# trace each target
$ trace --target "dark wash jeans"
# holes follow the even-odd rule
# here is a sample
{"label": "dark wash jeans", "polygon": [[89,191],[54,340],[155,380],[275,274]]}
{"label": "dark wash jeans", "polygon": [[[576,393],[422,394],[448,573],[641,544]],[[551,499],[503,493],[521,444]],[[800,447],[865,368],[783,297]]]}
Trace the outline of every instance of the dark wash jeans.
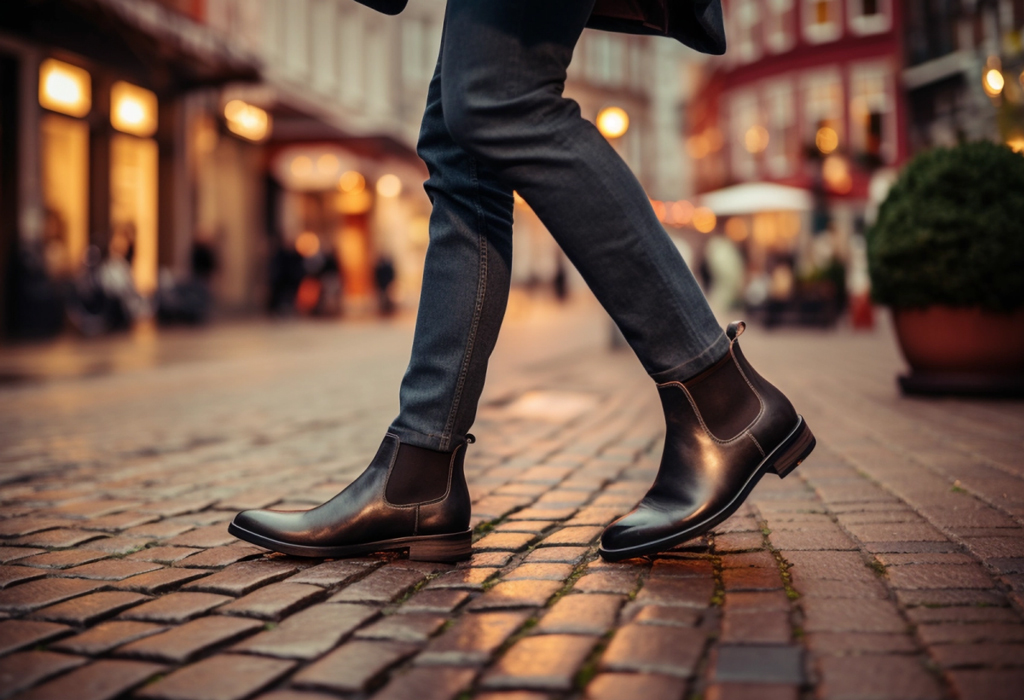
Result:
{"label": "dark wash jeans", "polygon": [[487,366],[507,304],[512,256],[513,189],[531,206],[612,317],[648,373],[658,382],[692,377],[726,355],[728,343],[692,275],[656,217],[643,188],[612,147],[591,123],[582,118],[578,104],[561,96],[573,49],[591,12],[595,0],[448,0],[440,55],[430,86],[418,146],[430,174],[424,186],[433,204],[422,290],[411,360],[401,386],[401,410],[390,429],[406,443],[447,452],[463,441],[475,418]]}

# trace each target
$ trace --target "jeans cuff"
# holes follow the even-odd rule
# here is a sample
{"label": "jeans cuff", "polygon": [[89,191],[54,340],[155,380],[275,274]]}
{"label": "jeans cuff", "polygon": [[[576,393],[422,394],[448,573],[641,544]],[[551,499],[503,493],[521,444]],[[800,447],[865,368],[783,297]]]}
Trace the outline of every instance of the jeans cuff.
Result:
{"label": "jeans cuff", "polygon": [[730,343],[724,332],[720,332],[715,341],[698,355],[672,368],[654,373],[648,375],[658,384],[673,381],[685,381],[704,371],[723,358],[729,351]]}
{"label": "jeans cuff", "polygon": [[388,428],[388,432],[398,436],[402,444],[428,449],[435,451],[441,451],[442,436],[438,435],[430,435],[402,428],[393,424]]}

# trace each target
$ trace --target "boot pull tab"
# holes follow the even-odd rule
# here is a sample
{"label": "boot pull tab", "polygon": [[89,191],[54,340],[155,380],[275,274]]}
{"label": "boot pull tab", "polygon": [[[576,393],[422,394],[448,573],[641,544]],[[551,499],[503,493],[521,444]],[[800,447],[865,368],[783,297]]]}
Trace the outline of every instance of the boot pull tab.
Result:
{"label": "boot pull tab", "polygon": [[466,437],[466,441],[468,444],[472,444],[476,442],[476,438],[473,434],[469,433],[467,433]]}
{"label": "boot pull tab", "polygon": [[741,321],[734,321],[728,324],[726,331],[727,336],[730,341],[734,341],[744,332],[746,325],[744,321],[740,320]]}

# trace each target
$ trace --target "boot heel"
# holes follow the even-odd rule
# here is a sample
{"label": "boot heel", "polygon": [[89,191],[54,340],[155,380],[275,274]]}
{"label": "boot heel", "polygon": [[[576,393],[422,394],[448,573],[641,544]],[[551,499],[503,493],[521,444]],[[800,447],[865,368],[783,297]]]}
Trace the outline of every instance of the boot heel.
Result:
{"label": "boot heel", "polygon": [[793,433],[776,451],[771,464],[767,467],[767,471],[776,473],[780,478],[784,478],[793,470],[802,463],[813,450],[816,445],[816,439],[801,415],[797,429]]}
{"label": "boot heel", "polygon": [[449,563],[469,560],[472,550],[472,531],[426,538],[410,543],[409,548],[409,559],[413,561],[425,561]]}

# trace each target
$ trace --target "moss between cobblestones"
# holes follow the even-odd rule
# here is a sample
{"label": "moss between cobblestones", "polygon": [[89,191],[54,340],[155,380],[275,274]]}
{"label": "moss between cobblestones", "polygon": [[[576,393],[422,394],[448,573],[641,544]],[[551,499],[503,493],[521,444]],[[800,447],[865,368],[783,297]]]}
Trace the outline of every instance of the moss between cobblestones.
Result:
{"label": "moss between cobblestones", "polygon": [[721,607],[724,605],[725,595],[723,575],[723,567],[721,557],[716,555],[712,555],[711,560],[713,568],[713,575],[715,582],[715,588],[709,604],[714,607]]}
{"label": "moss between cobblestones", "polygon": [[774,548],[771,544],[769,537],[771,531],[767,525],[767,521],[760,522],[760,528],[764,538],[764,546],[773,556],[776,560],[787,597],[789,600],[794,601],[800,598],[799,592],[793,587],[791,574],[789,573],[790,563],[784,559],[780,551]]}
{"label": "moss between cobblestones", "polygon": [[872,569],[874,573],[881,577],[887,577],[887,567],[875,558],[872,558],[867,564],[868,568]]}
{"label": "moss between cobblestones", "polygon": [[583,691],[597,673],[601,657],[608,646],[616,630],[610,630],[603,635],[588,656],[586,660],[577,672],[574,678],[574,687],[579,691]]}

